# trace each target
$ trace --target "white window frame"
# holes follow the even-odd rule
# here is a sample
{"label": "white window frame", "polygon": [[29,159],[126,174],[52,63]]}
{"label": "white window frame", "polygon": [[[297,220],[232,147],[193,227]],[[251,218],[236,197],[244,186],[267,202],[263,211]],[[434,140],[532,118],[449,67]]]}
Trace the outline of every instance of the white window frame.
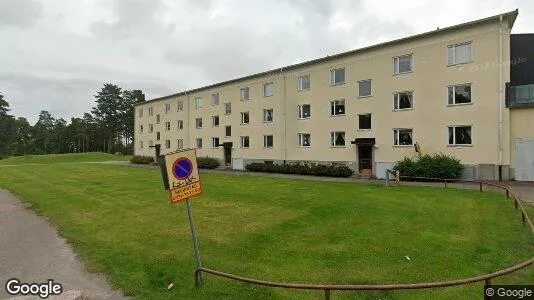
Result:
{"label": "white window frame", "polygon": [[[413,54],[407,54],[399,56],[393,58],[393,74],[395,75],[399,75],[403,74],[412,73],[413,71]],[[400,72],[400,58],[410,57],[410,70],[408,71]]]}
{"label": "white window frame", "polygon": [[183,139],[177,139],[177,149],[180,150],[184,148],[183,141]]}
{"label": "white window frame", "polygon": [[160,124],[161,122],[161,118],[160,114],[157,114],[156,117],[156,124]]}
{"label": "white window frame", "polygon": [[143,117],[143,108],[139,108],[138,111],[138,117],[141,118]]}
{"label": "white window frame", "polygon": [[[232,111],[232,103],[230,102],[226,102],[228,103],[224,103],[225,115],[231,115]],[[228,109],[229,106],[229,111]]]}
{"label": "white window frame", "polygon": [[198,109],[203,107],[203,104],[202,97],[198,97],[194,99],[195,103],[195,109]]}
{"label": "white window frame", "polygon": [[[218,148],[220,144],[220,140],[219,137],[212,137],[212,148],[216,149],[217,148]],[[217,141],[217,144],[214,142]]]}
{"label": "white window frame", "polygon": [[[453,66],[457,65],[470,63],[474,61],[473,49],[473,45],[472,41],[468,41],[468,42],[459,43],[450,45],[448,45],[446,50],[447,52],[447,66]],[[470,57],[467,61],[463,62],[457,62],[456,59],[456,53],[455,49],[460,46],[464,46],[469,44],[470,48]],[[452,52],[452,61],[451,63],[449,57]]]}
{"label": "white window frame", "polygon": [[171,105],[170,103],[166,103],[165,106],[165,114],[168,114],[171,110]]}
{"label": "white window frame", "polygon": [[[270,83],[264,83],[263,86],[263,96],[266,97],[270,97],[274,96],[274,83],[272,82],[268,82]],[[271,89],[271,93],[269,94],[267,94],[267,89],[269,88]]]}
{"label": "white window frame", "polygon": [[[215,115],[213,116],[212,117],[212,127],[219,127],[220,123],[220,119],[219,115]],[[217,119],[217,123],[219,124],[215,124],[215,120]]]}
{"label": "white window frame", "polygon": [[[311,117],[311,104],[302,104],[297,106],[299,111],[298,115],[298,119],[302,120],[305,119],[310,119]],[[308,106],[309,108],[309,112],[308,116],[304,116],[304,106]]]}
{"label": "white window frame", "polygon": [[[250,122],[250,112],[248,111],[244,112],[239,113],[241,114],[241,124],[244,125],[249,124]],[[249,121],[245,122],[245,116],[247,116],[248,120]]]}
{"label": "white window frame", "polygon": [[[264,147],[265,148],[269,148],[269,149],[274,147],[274,137],[271,133],[270,135],[263,135]],[[272,145],[270,146],[266,145],[268,144],[268,137],[271,137],[272,141]]]}
{"label": "white window frame", "polygon": [[[372,81],[371,79],[368,79],[364,80],[358,81],[358,98],[363,98],[372,97]],[[368,95],[362,95],[361,92],[361,84],[368,82],[371,84],[370,90]]]}
{"label": "white window frame", "polygon": [[149,116],[153,116],[154,114],[154,108],[152,107],[150,107],[148,108]]}
{"label": "white window frame", "polygon": [[[412,147],[414,144],[414,135],[413,128],[394,128],[393,131],[393,146],[396,147]],[[410,131],[411,133],[411,144],[400,144],[400,131]]]}
{"label": "white window frame", "polygon": [[[298,146],[300,147],[307,148],[311,147],[311,134],[309,133],[298,133]],[[308,145],[304,145],[304,137],[307,136],[308,136]]]}
{"label": "white window frame", "polygon": [[177,120],[177,130],[183,130],[183,120]]}
{"label": "white window frame", "polygon": [[[447,146],[452,147],[470,147],[474,145],[473,140],[474,140],[473,135],[473,125],[469,124],[465,124],[467,125],[453,125],[447,126]],[[469,127],[470,129],[470,135],[471,143],[469,144],[458,144],[456,140],[456,131],[455,129],[459,127]],[[451,127],[453,130],[453,144],[449,144],[449,131]]]}
{"label": "white window frame", "polygon": [[203,122],[202,118],[195,118],[195,125],[196,129],[201,129],[203,126]]}
{"label": "white window frame", "polygon": [[171,147],[171,141],[169,140],[165,140],[165,147],[166,149],[170,149]]}
{"label": "white window frame", "polygon": [[[357,125],[358,131],[372,131],[373,127],[373,120],[372,113],[366,113],[362,114],[358,114],[358,127]],[[365,115],[369,115],[371,120],[370,128],[360,128],[360,116],[367,116]]]}
{"label": "white window frame", "polygon": [[[240,89],[240,99],[241,101],[245,101],[250,100],[250,89],[249,87],[245,87]],[[246,90],[246,94],[245,92]]]}
{"label": "white window frame", "polygon": [[[346,132],[344,131],[332,131],[331,133],[330,131],[331,141],[330,147],[333,148],[345,148],[347,143],[346,136]],[[335,145],[336,138],[336,134],[338,133],[343,133],[344,145]]]}
{"label": "white window frame", "polygon": [[212,96],[211,104],[212,106],[216,106],[219,105],[220,101],[219,97],[219,93],[213,93]]}
{"label": "white window frame", "polygon": [[165,131],[170,131],[171,129],[171,123],[172,122],[168,121],[166,122],[165,123]]}
{"label": "white window frame", "polygon": [[[447,86],[447,97],[446,95],[447,101],[447,105],[450,106],[454,106],[469,105],[473,104],[473,92],[472,83],[466,83],[464,84],[456,84]],[[456,87],[458,87],[459,86],[469,86],[470,88],[470,102],[464,103],[456,103]],[[453,103],[449,103],[449,89],[451,89],[452,87],[453,99]]]}
{"label": "white window frame", "polygon": [[195,143],[197,149],[202,149],[203,145],[203,141],[202,138],[196,138]]}
{"label": "white window frame", "polygon": [[[338,100],[334,100],[330,101],[330,116],[332,117],[345,116],[346,114],[347,106],[346,108],[346,103],[345,99],[336,99]],[[336,111],[336,104],[337,102],[341,102],[343,103],[344,111],[341,115],[341,113],[337,114]],[[332,105],[334,109],[334,114],[332,114]]]}
{"label": "white window frame", "polygon": [[[344,67],[340,68],[338,68],[332,69],[330,71],[330,85],[332,86],[345,84],[346,82],[346,71]],[[343,82],[335,82],[335,74],[337,71],[341,71],[342,69],[344,74],[344,78]]]}
{"label": "white window frame", "polygon": [[[274,120],[274,109],[270,108],[271,109],[263,109],[263,122],[266,123],[272,123]],[[271,113],[271,120],[267,120],[266,116],[268,115],[266,114],[269,110]]]}
{"label": "white window frame", "polygon": [[[397,92],[393,93],[393,111],[398,111],[413,110],[415,105],[414,100],[414,95],[413,91],[400,91],[402,92]],[[409,108],[400,108],[400,95],[403,94],[407,94],[411,95],[411,107]]]}
{"label": "white window frame", "polygon": [[[301,91],[311,90],[311,75],[307,74],[308,75],[303,75],[298,77],[298,89],[299,93]],[[308,79],[309,86],[306,88],[303,87],[303,80],[306,76]]]}
{"label": "white window frame", "polygon": [[177,111],[183,111],[183,101],[181,100],[177,102]]}
{"label": "white window frame", "polygon": [[[241,136],[240,139],[240,148],[242,148],[246,149],[250,148],[250,137],[248,136]],[[245,144],[245,138],[248,142],[248,144],[246,147]]]}

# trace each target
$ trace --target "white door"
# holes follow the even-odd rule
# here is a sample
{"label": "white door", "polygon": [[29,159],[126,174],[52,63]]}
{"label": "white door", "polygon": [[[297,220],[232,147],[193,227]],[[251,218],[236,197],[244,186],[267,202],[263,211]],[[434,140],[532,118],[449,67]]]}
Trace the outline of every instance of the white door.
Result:
{"label": "white door", "polygon": [[515,175],[515,179],[519,181],[534,181],[534,140],[516,139],[516,154]]}

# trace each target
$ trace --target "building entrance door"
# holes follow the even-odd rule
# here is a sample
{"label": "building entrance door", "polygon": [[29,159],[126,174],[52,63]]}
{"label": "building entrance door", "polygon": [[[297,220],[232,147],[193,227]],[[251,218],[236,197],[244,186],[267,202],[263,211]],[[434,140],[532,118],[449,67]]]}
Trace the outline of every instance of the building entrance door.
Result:
{"label": "building entrance door", "polygon": [[232,157],[231,158],[232,147],[232,143],[228,142],[227,143],[223,143],[224,154],[224,158],[225,166],[227,166],[231,165]]}
{"label": "building entrance door", "polygon": [[519,181],[534,181],[534,140],[516,139],[516,151],[515,174],[515,179]]}
{"label": "building entrance door", "polygon": [[372,151],[373,147],[371,146],[360,146],[359,144],[358,149],[358,168],[360,173],[362,173],[362,170],[372,170]]}

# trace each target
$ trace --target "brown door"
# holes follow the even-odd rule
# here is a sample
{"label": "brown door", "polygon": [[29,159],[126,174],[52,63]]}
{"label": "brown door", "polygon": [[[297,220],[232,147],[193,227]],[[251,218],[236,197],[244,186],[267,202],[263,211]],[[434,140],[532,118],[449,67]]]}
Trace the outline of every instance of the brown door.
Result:
{"label": "brown door", "polygon": [[232,144],[230,143],[224,143],[223,145],[224,151],[225,165],[227,165],[227,166],[231,164],[231,156]]}
{"label": "brown door", "polygon": [[372,146],[358,146],[358,155],[359,169],[360,173],[363,169],[372,169]]}

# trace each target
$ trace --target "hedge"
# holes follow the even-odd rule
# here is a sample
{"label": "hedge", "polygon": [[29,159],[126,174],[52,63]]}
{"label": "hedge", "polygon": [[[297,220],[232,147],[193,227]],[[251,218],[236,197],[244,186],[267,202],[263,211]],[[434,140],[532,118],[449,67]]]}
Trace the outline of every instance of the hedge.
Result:
{"label": "hedge", "polygon": [[[445,179],[458,179],[462,175],[463,167],[457,158],[440,153],[431,155],[428,154],[419,156],[415,159],[413,159],[406,157],[402,160],[397,162],[393,168],[393,171],[399,171],[401,176],[414,177],[421,177]],[[410,178],[406,178],[406,180],[410,180]]]}
{"label": "hedge", "polygon": [[154,157],[150,156],[134,156],[131,158],[131,162],[135,164],[149,164],[154,162]]}
{"label": "hedge", "polygon": [[255,162],[247,164],[245,168],[247,171],[258,172],[291,174],[306,175],[319,176],[336,177],[349,177],[353,175],[355,171],[344,165],[330,165],[298,163],[280,164],[276,164]]}
{"label": "hedge", "polygon": [[220,162],[215,158],[209,157],[197,157],[197,160],[198,168],[203,169],[214,169],[220,166]]}

